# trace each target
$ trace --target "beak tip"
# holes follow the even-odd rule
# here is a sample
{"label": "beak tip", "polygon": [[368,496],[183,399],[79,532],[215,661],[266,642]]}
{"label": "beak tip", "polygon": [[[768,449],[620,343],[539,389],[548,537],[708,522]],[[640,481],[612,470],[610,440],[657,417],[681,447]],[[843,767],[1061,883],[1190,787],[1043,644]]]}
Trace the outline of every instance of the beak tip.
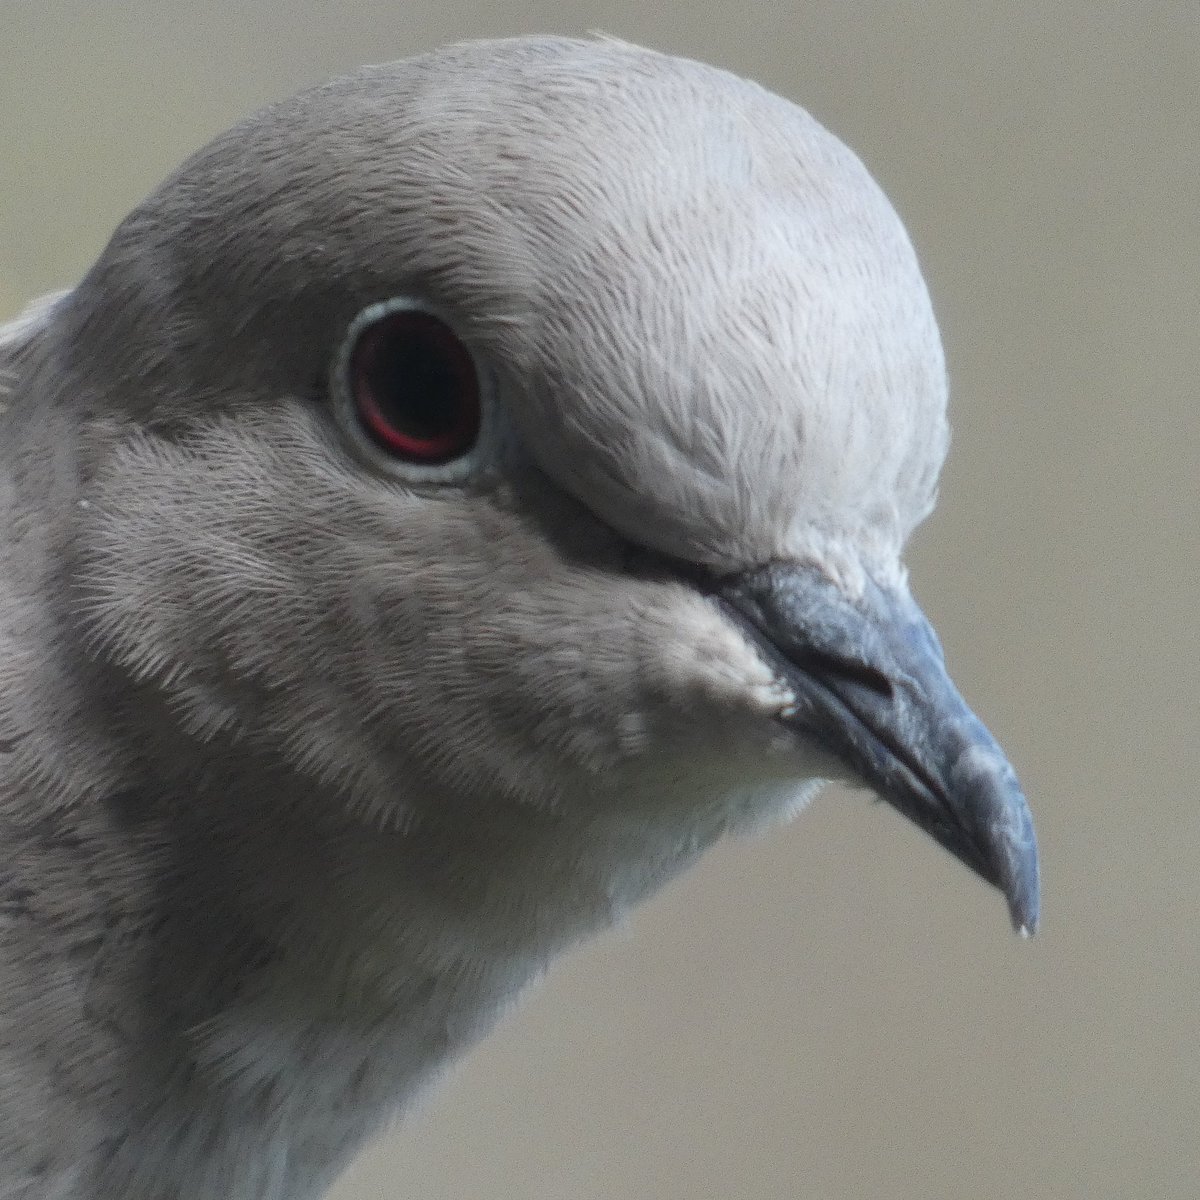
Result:
{"label": "beak tip", "polygon": [[1019,903],[1010,903],[1010,916],[1014,930],[1021,939],[1026,940],[1031,938],[1038,932],[1040,916],[1035,902],[1032,906]]}
{"label": "beak tip", "polygon": [[1024,939],[1032,937],[1038,930],[1040,918],[1040,887],[1038,854],[1027,809],[1025,825],[1029,835],[1016,844],[1009,842],[1001,886],[1008,901],[1010,916],[1015,931]]}
{"label": "beak tip", "polygon": [[1040,916],[1040,858],[1032,814],[1026,798],[1011,767],[985,728],[979,726],[975,735],[975,745],[970,752],[972,759],[988,767],[976,771],[956,795],[963,807],[964,826],[976,828],[975,843],[983,860],[989,864],[989,876],[1006,898],[1013,930],[1025,940],[1038,932]]}
{"label": "beak tip", "polygon": [[1040,924],[1040,915],[1038,902],[1036,898],[1030,902],[1014,905],[1010,909],[1014,930],[1021,938],[1026,940],[1038,933]]}

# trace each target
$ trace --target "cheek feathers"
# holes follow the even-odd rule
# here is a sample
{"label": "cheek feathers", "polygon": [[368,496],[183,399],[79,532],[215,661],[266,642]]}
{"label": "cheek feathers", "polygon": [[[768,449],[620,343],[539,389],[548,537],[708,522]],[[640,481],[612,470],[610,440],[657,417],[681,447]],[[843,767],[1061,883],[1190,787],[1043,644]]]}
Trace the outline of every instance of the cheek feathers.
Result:
{"label": "cheek feathers", "polygon": [[711,602],[682,586],[670,588],[669,598],[644,615],[644,624],[652,647],[651,659],[661,679],[665,700],[679,709],[709,709],[717,712],[767,718],[776,716],[795,699],[785,684],[731,621]]}
{"label": "cheek feathers", "polygon": [[[346,475],[305,469],[315,450],[295,423],[287,425],[291,452],[281,457],[278,444],[218,425],[184,448],[142,439],[119,453],[92,506],[89,623],[97,647],[170,693],[186,725],[203,738],[229,727],[277,741],[302,771],[359,783],[370,806],[387,806],[401,786],[450,784],[550,798],[566,778],[596,777],[635,760],[693,754],[725,727],[769,720],[792,700],[774,672],[718,608],[682,583],[649,581],[624,575],[596,529],[597,562],[564,559],[520,511],[466,493],[427,500]],[[277,698],[269,730],[260,688]],[[135,503],[132,491],[157,498],[153,504]],[[296,503],[279,505],[280,489]],[[257,501],[262,519],[248,519]]]}

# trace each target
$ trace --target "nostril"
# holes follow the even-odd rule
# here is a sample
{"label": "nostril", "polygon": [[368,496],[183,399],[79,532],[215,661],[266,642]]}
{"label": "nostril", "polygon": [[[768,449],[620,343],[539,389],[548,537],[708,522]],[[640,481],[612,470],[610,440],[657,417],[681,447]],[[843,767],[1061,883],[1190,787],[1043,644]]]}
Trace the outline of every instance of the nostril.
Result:
{"label": "nostril", "polygon": [[807,673],[823,680],[840,680],[859,685],[887,699],[891,699],[894,694],[893,683],[887,675],[866,663],[815,649],[807,649],[789,656],[794,664]]}

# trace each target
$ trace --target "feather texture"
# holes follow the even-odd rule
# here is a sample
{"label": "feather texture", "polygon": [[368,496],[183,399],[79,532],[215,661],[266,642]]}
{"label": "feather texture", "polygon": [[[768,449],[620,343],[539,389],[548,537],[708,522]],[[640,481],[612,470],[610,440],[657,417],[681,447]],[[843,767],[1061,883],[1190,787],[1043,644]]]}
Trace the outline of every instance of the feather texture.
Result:
{"label": "feather texture", "polygon": [[[0,876],[0,1195],[22,1200],[302,1200],[319,1195],[350,1154],[490,1026],[561,951],[613,923],[725,833],[789,815],[840,763],[778,722],[796,699],[779,672],[677,564],[713,577],[777,560],[812,564],[853,598],[868,579],[903,589],[903,541],[930,509],[946,444],[944,363],[929,299],[903,227],[859,160],[798,107],[730,74],[612,41],[523,39],[464,45],[339,79],[254,115],[192,158],[124,221],[80,285],[0,331],[0,830],[6,850]],[[484,469],[454,486],[405,482],[357,455],[338,427],[329,374],[351,320],[368,305],[405,295],[443,311],[484,367],[500,435]]]}

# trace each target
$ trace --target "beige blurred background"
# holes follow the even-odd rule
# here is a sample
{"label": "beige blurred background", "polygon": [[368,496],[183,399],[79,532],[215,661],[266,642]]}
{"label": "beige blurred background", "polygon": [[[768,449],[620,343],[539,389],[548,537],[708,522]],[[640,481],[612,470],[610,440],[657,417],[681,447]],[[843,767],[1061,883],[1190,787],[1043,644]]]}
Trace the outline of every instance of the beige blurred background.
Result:
{"label": "beige blurred background", "polygon": [[938,510],[911,550],[916,590],[941,630],[958,682],[1010,751],[1037,811],[1044,856],[1045,932],[1031,945],[1009,935],[1001,900],[887,809],[832,791],[793,827],[762,842],[728,846],[642,911],[629,930],[578,953],[409,1123],[350,1170],[336,1200],[833,1198],[1200,1197],[1200,644],[1196,592],[1200,569],[1200,3],[1019,3],[621,0],[238,3],[0,3],[0,315],[82,273],[123,213],[186,154],[254,106],[359,63],[395,58],[462,36],[598,29],[734,68],[806,105],[865,158],[909,224],[939,311],[952,374],[955,439]]}

